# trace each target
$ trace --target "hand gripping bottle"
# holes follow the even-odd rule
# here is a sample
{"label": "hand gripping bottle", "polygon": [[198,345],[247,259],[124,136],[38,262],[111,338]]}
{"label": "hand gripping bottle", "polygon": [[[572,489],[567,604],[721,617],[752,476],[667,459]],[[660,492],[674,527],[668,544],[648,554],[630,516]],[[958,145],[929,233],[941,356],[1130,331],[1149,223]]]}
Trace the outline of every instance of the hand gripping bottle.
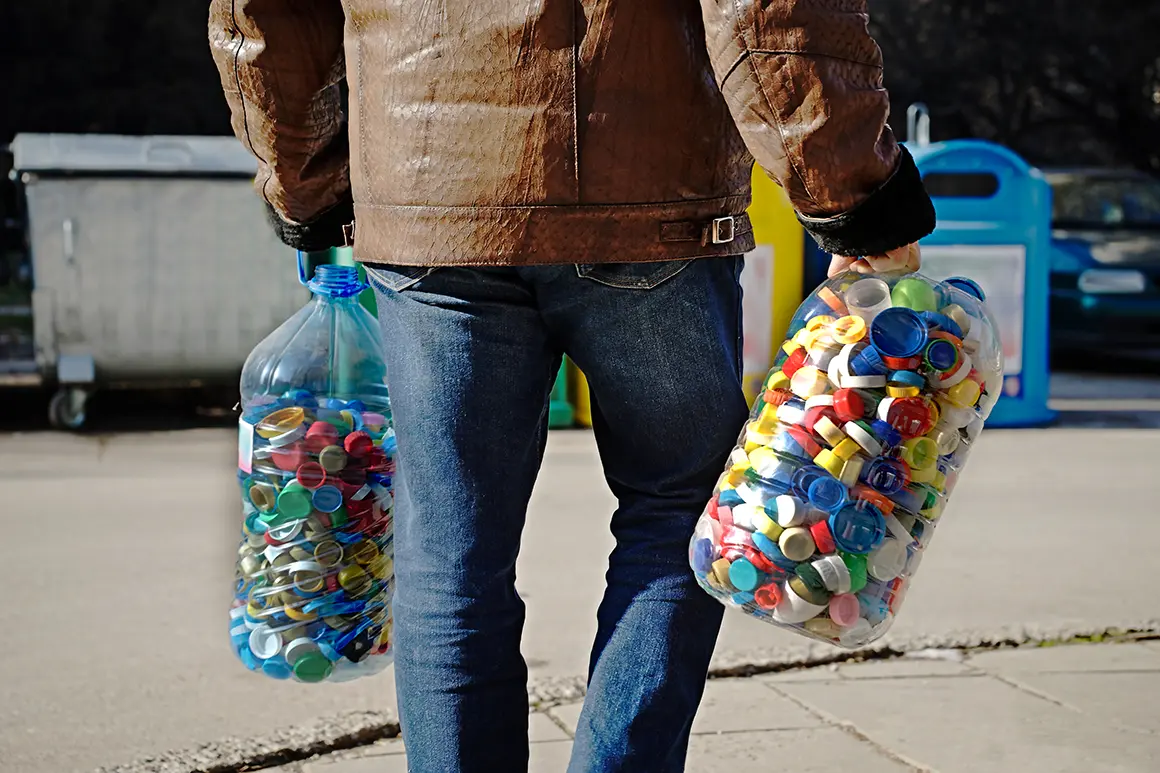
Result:
{"label": "hand gripping bottle", "polygon": [[848,649],[863,646],[881,637],[892,622],[968,456],[1002,389],[1002,349],[980,287],[964,277],[937,282],[917,274],[860,275],[852,273],[827,281],[800,305],[745,427],[690,542],[690,563],[701,586],[714,597],[759,619]]}
{"label": "hand gripping bottle", "polygon": [[[242,370],[238,473],[243,519],[228,630],[232,647],[246,668],[274,678],[304,682],[343,681],[383,670],[391,661],[391,605],[393,589],[392,482],[395,441],[386,386],[380,334],[375,318],[359,304],[358,295],[364,288],[354,267],[320,265],[308,285],[313,299],[253,349]],[[305,268],[299,255],[299,276],[305,284]]]}

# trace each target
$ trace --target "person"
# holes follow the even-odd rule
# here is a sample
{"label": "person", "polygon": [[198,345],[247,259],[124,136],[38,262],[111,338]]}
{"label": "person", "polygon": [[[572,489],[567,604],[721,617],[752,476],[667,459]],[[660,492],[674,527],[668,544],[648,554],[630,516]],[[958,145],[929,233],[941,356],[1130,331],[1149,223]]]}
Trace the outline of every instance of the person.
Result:
{"label": "person", "polygon": [[[259,160],[256,184],[281,239],[302,251],[351,244],[376,291],[397,437],[395,663],[401,723],[411,770],[435,773],[527,770],[527,667],[519,652],[525,607],[515,589],[515,566],[529,499],[545,449],[549,392],[563,355],[570,356],[590,380],[594,436],[608,484],[619,502],[609,524],[614,538],[569,771],[682,771],[723,607],[699,589],[688,566],[687,542],[748,412],[741,388],[741,255],[755,246],[747,210],[753,160],[786,190],[806,231],[835,257],[832,272],[918,267],[917,241],[934,229],[934,211],[913,161],[889,129],[880,51],[868,32],[866,0],[448,0],[402,3],[385,0],[211,0],[210,40],[236,133]],[[559,554],[560,583],[579,557]]]}

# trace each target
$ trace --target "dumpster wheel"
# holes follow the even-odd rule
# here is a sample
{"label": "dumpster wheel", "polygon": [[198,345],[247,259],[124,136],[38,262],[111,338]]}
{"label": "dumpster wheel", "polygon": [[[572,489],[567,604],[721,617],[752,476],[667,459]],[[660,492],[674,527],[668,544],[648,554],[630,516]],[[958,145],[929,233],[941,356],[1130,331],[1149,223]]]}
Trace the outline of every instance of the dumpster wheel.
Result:
{"label": "dumpster wheel", "polygon": [[62,389],[55,393],[49,404],[49,421],[54,428],[71,430],[75,431],[81,429],[85,423],[87,405],[90,395],[88,391],[76,388]]}

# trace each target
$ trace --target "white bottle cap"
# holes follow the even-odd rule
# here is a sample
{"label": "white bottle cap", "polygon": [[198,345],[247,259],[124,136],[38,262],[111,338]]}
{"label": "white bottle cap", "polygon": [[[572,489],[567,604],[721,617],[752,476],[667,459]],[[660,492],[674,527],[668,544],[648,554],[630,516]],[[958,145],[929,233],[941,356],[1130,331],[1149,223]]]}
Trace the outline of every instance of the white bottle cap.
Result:
{"label": "white bottle cap", "polygon": [[248,642],[250,650],[257,659],[264,660],[275,656],[282,650],[282,636],[263,622],[251,631]]}
{"label": "white bottle cap", "polygon": [[776,497],[777,521],[784,530],[805,523],[808,509],[804,504],[791,495],[785,494]]}
{"label": "white bottle cap", "polygon": [[908,556],[904,543],[896,539],[886,539],[867,556],[867,571],[870,576],[878,580],[885,582],[891,581],[901,575],[906,566]]}
{"label": "white bottle cap", "polygon": [[785,583],[781,586],[783,597],[772,613],[773,619],[781,624],[796,625],[818,616],[826,607],[813,604],[803,599],[793,591],[789,584]]}

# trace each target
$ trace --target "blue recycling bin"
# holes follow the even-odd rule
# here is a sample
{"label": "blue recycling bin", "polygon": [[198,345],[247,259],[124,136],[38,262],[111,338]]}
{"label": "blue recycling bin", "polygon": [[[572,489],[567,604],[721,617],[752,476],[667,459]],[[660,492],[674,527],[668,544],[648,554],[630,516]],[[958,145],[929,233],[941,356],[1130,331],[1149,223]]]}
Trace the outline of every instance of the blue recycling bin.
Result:
{"label": "blue recycling bin", "polygon": [[1048,318],[1051,200],[1050,186],[1038,171],[1013,152],[1001,146],[978,140],[958,140],[931,144],[908,144],[936,208],[938,223],[935,232],[923,241],[923,274],[939,280],[954,276],[967,276],[976,281],[986,294],[988,306],[995,316],[1004,351],[1005,369],[1003,394],[987,422],[987,427],[1015,427],[1043,425],[1051,421],[1055,413],[1048,408],[1049,377],[1048,362]]}

